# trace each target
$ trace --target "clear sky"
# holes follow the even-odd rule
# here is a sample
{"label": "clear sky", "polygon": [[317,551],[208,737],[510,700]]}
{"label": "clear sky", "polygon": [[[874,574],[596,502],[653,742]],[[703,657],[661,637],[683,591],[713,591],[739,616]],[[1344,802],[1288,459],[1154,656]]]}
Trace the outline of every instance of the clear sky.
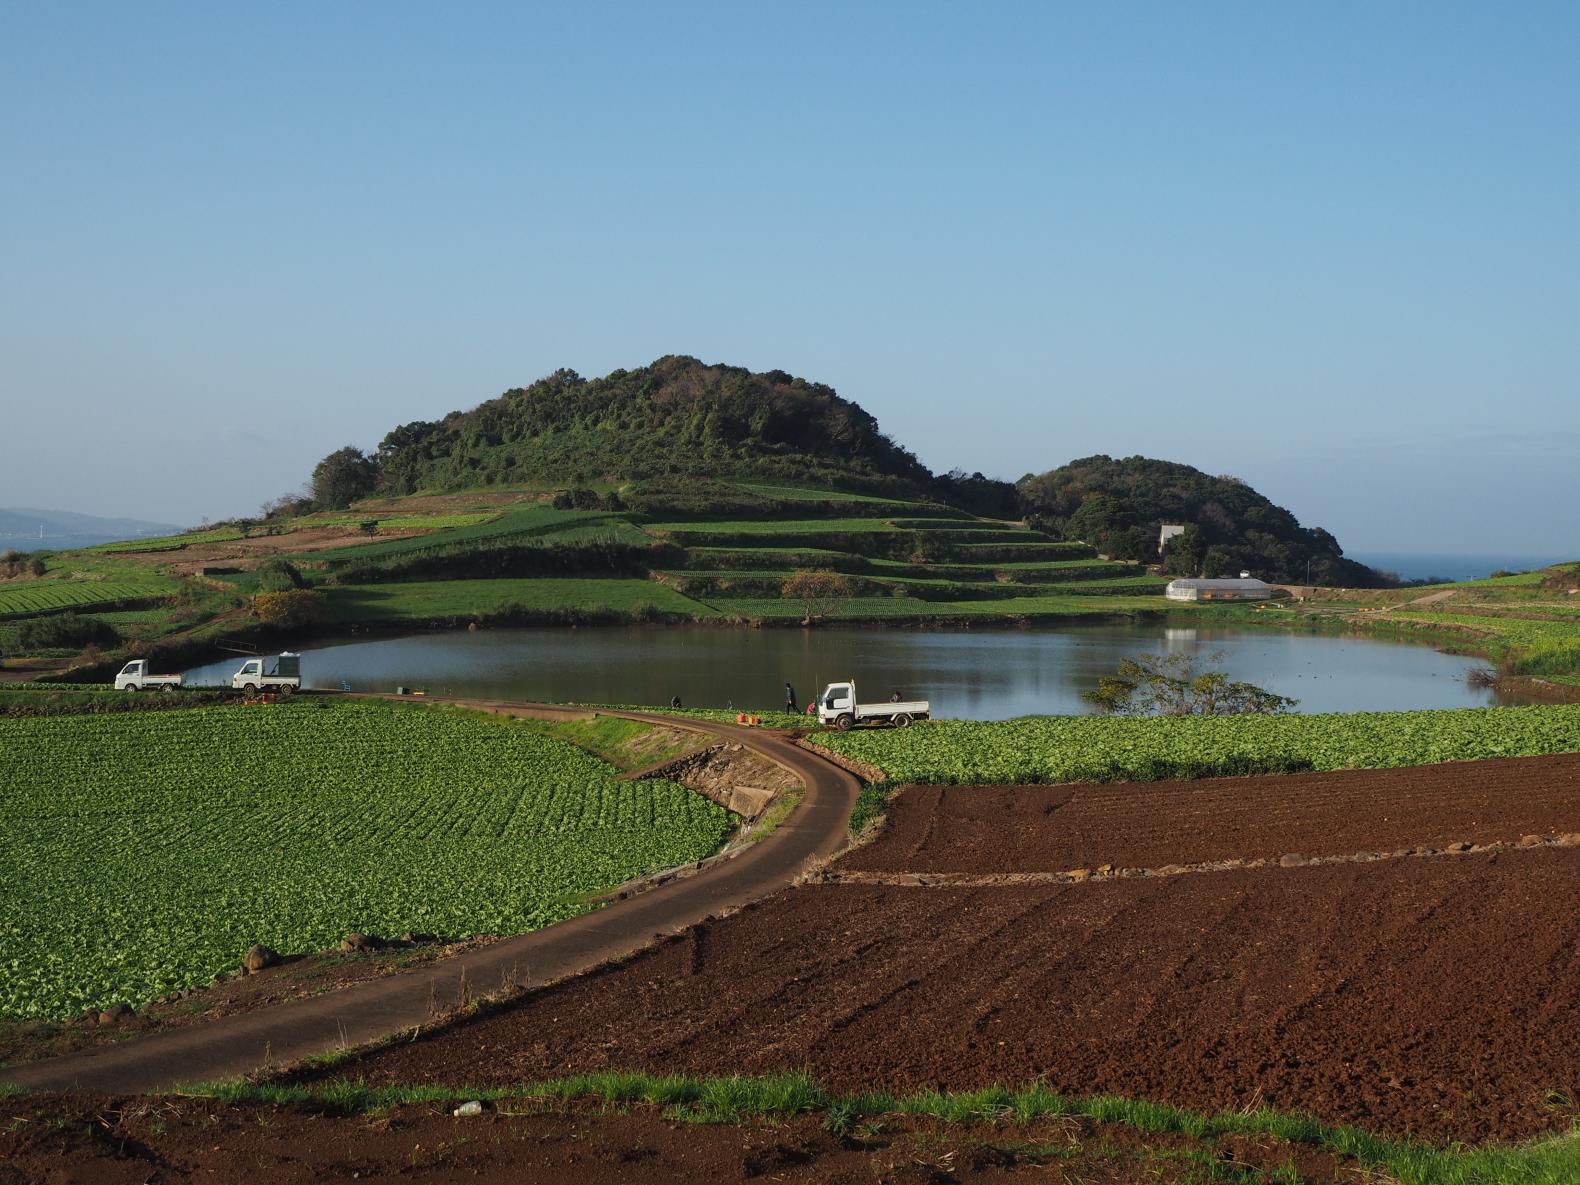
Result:
{"label": "clear sky", "polygon": [[396,423],[440,416],[567,365],[589,376],[675,353],[821,379],[862,404],[927,463],[1013,478],[1094,453],[1155,455],[1242,477],[1354,551],[1580,551],[1580,4],[1540,3],[666,4],[97,4],[0,1],[0,502],[186,522],[246,512],[301,483],[318,457],[347,442],[370,448]]}

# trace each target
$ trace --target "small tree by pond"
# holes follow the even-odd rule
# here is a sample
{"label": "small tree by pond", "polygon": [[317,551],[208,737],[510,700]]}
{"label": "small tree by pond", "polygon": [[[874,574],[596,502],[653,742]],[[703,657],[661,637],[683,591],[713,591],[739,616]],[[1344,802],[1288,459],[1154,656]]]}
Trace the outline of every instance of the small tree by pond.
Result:
{"label": "small tree by pond", "polygon": [[830,570],[802,569],[792,574],[782,585],[781,594],[785,599],[800,600],[803,606],[803,624],[810,624],[815,616],[831,611],[842,600],[852,595],[851,583],[842,575]]}
{"label": "small tree by pond", "polygon": [[[1300,702],[1245,682],[1234,681],[1222,670],[1197,671],[1197,656],[1182,653],[1169,655],[1143,655],[1123,660],[1116,675],[1101,678],[1096,690],[1082,693],[1082,699],[1108,713],[1118,715],[1228,715],[1285,713]],[[1215,664],[1224,658],[1221,652],[1208,656],[1207,661]]]}

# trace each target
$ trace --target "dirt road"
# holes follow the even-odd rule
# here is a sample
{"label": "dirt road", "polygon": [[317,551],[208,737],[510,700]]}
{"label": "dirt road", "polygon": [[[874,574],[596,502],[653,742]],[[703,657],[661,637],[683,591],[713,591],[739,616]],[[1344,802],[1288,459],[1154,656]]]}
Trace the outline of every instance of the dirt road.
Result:
{"label": "dirt road", "polygon": [[[0,1070],[0,1081],[31,1090],[84,1090],[119,1093],[148,1092],[186,1083],[231,1078],[418,1026],[469,998],[487,994],[509,983],[540,986],[632,953],[653,940],[767,896],[793,882],[810,861],[829,856],[843,846],[859,783],[850,774],[781,738],[752,729],[688,720],[695,729],[738,742],[797,773],[807,787],[802,802],[778,828],[749,848],[688,877],[667,882],[566,922],[424,967],[324,995],[98,1049]],[[512,715],[540,711],[548,707],[468,700],[463,705]],[[673,724],[674,718],[624,711],[628,718]]]}

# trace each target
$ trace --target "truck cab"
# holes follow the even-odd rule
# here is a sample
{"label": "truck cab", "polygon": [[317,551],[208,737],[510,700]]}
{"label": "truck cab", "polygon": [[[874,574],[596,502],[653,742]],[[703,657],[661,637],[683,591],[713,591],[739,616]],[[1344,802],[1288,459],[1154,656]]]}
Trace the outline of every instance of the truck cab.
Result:
{"label": "truck cab", "polygon": [[853,712],[855,703],[853,685],[849,683],[833,683],[826,687],[819,703],[819,718],[822,723],[831,723],[843,713]]}
{"label": "truck cab", "polygon": [[930,719],[932,706],[928,700],[902,700],[898,691],[888,703],[862,704],[858,701],[855,680],[828,684],[817,700],[817,711],[819,722],[845,732],[861,724],[907,727],[915,721]]}
{"label": "truck cab", "polygon": [[117,690],[134,692],[147,689],[174,690],[182,685],[182,675],[152,675],[147,659],[135,659],[126,663],[115,678],[114,685]]}
{"label": "truck cab", "polygon": [[290,693],[300,687],[300,656],[289,651],[276,656],[262,656],[249,659],[231,676],[231,686],[253,696],[261,691],[276,691]]}

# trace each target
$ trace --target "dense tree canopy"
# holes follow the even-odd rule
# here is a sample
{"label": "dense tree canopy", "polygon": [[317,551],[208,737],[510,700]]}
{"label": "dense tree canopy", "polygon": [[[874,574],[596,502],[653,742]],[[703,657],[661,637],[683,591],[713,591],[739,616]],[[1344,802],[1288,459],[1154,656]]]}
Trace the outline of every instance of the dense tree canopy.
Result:
{"label": "dense tree canopy", "polygon": [[357,499],[371,494],[376,488],[379,470],[375,462],[353,446],[346,446],[328,455],[314,469],[311,480],[312,499],[319,507],[329,509],[343,509]]}
{"label": "dense tree canopy", "polygon": [[1024,509],[1050,530],[1066,538],[1079,539],[1116,558],[1153,562],[1158,560],[1160,527],[1166,523],[1186,526],[1184,534],[1172,539],[1162,557],[1165,573],[1183,576],[1232,576],[1243,570],[1270,581],[1314,583],[1355,587],[1375,586],[1382,579],[1371,568],[1345,558],[1336,539],[1324,529],[1303,527],[1293,515],[1233,476],[1211,476],[1187,465],[1137,456],[1121,459],[1100,455],[1078,460],[1044,474],[1026,476],[1018,483]]}
{"label": "dense tree canopy", "polygon": [[385,436],[376,453],[381,485],[395,492],[531,482],[583,485],[597,479],[654,477],[669,474],[746,474],[862,485],[925,487],[932,476],[916,458],[881,432],[875,418],[828,387],[777,370],[760,373],[671,355],[645,367],[590,380],[563,369],[525,388],[512,390],[467,412],[454,412],[438,421],[408,423]]}

